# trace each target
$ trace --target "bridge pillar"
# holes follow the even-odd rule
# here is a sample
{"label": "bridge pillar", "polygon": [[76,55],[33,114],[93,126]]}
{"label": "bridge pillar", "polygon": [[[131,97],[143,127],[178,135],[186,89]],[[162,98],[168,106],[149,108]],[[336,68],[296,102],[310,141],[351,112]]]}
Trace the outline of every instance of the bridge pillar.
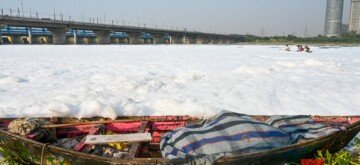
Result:
{"label": "bridge pillar", "polygon": [[69,44],[76,44],[74,45],[79,44],[79,40],[80,40],[77,33],[77,30],[74,29],[70,31],[72,32],[70,36],[66,36],[66,43]]}
{"label": "bridge pillar", "polygon": [[78,39],[77,44],[93,44],[94,41],[95,40],[87,37],[79,37],[78,35]]}
{"label": "bridge pillar", "polygon": [[0,25],[0,45],[4,44],[3,43],[2,34],[1,35],[1,30],[3,27],[4,26]]}
{"label": "bridge pillar", "polygon": [[143,44],[144,42],[144,40],[139,37],[141,37],[141,33],[127,33],[128,37],[128,44]]}
{"label": "bridge pillar", "polygon": [[171,39],[170,44],[179,44],[180,36],[172,35],[171,34]]}
{"label": "bridge pillar", "polygon": [[110,43],[113,44],[119,44],[120,43],[120,39],[116,37],[112,37],[114,38],[110,38]]}
{"label": "bridge pillar", "polygon": [[97,43],[100,44],[110,44],[110,31],[93,31],[95,34],[97,39]]}
{"label": "bridge pillar", "polygon": [[169,37],[163,38],[163,44],[173,44],[173,37],[171,36]]}
{"label": "bridge pillar", "polygon": [[182,44],[190,44],[191,42],[189,37],[187,36],[183,36],[181,39]]}
{"label": "bridge pillar", "polygon": [[213,44],[213,39],[212,38],[208,38],[207,40],[207,44]]}
{"label": "bridge pillar", "polygon": [[220,39],[220,44],[227,44],[227,39]]}
{"label": "bridge pillar", "polygon": [[78,38],[78,43],[81,44],[97,44],[97,37],[95,36],[88,36],[90,37],[86,36],[81,36],[83,37],[78,36],[79,40]]}
{"label": "bridge pillar", "polygon": [[78,39],[77,30],[74,30],[73,33],[73,42],[75,45],[78,44]]}
{"label": "bridge pillar", "polygon": [[12,38],[12,44],[24,44],[23,37],[24,36],[14,35]]}
{"label": "bridge pillar", "polygon": [[48,30],[52,33],[53,39],[53,44],[66,44],[66,35],[67,29],[65,28],[48,28]]}
{"label": "bridge pillar", "polygon": [[188,40],[186,40],[186,44],[197,44],[197,37],[196,36],[193,36],[185,38]]}
{"label": "bridge pillar", "polygon": [[180,35],[172,35],[171,38],[171,44],[185,44],[187,39],[186,40],[186,36]]}
{"label": "bridge pillar", "polygon": [[28,44],[33,44],[33,39],[32,32],[32,28],[30,27],[27,28],[28,32],[28,39],[27,37]]}
{"label": "bridge pillar", "polygon": [[175,38],[178,38],[175,40],[174,38],[173,41],[176,45],[177,44],[189,44],[189,41],[187,36],[185,35],[183,35]]}
{"label": "bridge pillar", "polygon": [[231,42],[233,44],[237,43],[237,40],[236,39],[232,39]]}
{"label": "bridge pillar", "polygon": [[1,24],[0,25],[0,45],[3,44],[4,44],[3,37],[2,39],[1,29],[5,27],[5,25]]}
{"label": "bridge pillar", "polygon": [[145,38],[147,39],[143,39],[143,43],[146,44],[153,44],[153,39],[151,38]]}
{"label": "bridge pillar", "polygon": [[215,41],[215,44],[221,44],[221,39],[217,38]]}
{"label": "bridge pillar", "polygon": [[119,44],[128,44],[128,38],[118,38]]}
{"label": "bridge pillar", "polygon": [[193,43],[196,44],[202,44],[202,41],[200,37],[196,36],[192,39],[194,40]]}
{"label": "bridge pillar", "polygon": [[209,39],[208,42],[208,44],[213,44],[213,43],[212,39]]}
{"label": "bridge pillar", "polygon": [[40,38],[41,42],[41,43],[45,44],[49,44],[49,37],[42,37],[44,38]]}
{"label": "bridge pillar", "polygon": [[169,36],[171,37],[169,38],[165,41],[167,44],[173,44],[174,40],[173,42],[173,36]]}
{"label": "bridge pillar", "polygon": [[202,37],[196,36],[195,39],[195,44],[207,44],[206,39]]}
{"label": "bridge pillar", "polygon": [[30,42],[30,38],[29,41],[30,44],[48,44],[47,43],[48,40],[46,39],[47,37],[36,36],[32,35],[31,38],[31,43]]}
{"label": "bridge pillar", "polygon": [[164,44],[164,36],[160,34],[152,34],[153,40],[153,44]]}

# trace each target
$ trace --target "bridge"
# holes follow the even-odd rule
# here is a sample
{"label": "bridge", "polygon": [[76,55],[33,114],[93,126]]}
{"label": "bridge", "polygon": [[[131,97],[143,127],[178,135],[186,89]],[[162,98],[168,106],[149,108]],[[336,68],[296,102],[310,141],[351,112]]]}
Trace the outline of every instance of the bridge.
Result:
{"label": "bridge", "polygon": [[230,44],[238,42],[241,40],[241,36],[237,35],[229,35],[181,30],[175,30],[152,28],[116,25],[112,24],[105,24],[91,23],[45,19],[5,16],[0,16],[0,27],[1,31],[0,36],[0,44],[7,43],[40,44],[52,43],[53,44]]}

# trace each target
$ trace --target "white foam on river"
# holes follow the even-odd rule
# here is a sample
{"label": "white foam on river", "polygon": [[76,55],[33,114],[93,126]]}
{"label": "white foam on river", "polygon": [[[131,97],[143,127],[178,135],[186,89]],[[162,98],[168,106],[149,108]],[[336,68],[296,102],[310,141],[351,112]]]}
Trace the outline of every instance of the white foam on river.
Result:
{"label": "white foam on river", "polygon": [[334,49],[321,49],[317,47],[312,47],[312,54],[280,51],[278,46],[272,46],[234,45],[230,46],[216,45],[145,45],[141,46],[115,45],[42,45],[0,45],[0,117],[22,117],[67,116],[79,118],[97,116],[114,118],[120,115],[190,115],[200,117],[209,117],[224,109],[242,113],[257,115],[265,115],[286,114],[290,115],[301,114],[326,115],[360,115],[360,47],[345,47]]}

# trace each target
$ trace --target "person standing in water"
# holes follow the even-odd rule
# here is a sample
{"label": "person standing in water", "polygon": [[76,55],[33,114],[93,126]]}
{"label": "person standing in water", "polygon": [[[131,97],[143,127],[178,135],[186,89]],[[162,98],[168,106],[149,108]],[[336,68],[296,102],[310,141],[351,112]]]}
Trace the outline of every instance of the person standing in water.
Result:
{"label": "person standing in water", "polygon": [[310,49],[306,44],[305,48],[305,52],[310,53]]}
{"label": "person standing in water", "polygon": [[291,51],[291,50],[288,44],[286,44],[285,51]]}
{"label": "person standing in water", "polygon": [[298,52],[303,52],[304,50],[303,46],[301,45],[296,46],[298,47],[297,53]]}

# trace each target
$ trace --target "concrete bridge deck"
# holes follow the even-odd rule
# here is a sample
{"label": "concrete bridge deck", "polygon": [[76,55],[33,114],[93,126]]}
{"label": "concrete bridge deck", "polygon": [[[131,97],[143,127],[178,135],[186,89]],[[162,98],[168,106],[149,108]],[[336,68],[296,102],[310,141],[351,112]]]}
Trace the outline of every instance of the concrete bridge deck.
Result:
{"label": "concrete bridge deck", "polygon": [[[35,28],[47,28],[52,34],[52,38],[53,44],[66,44],[66,32],[70,30],[90,30],[94,32],[96,36],[98,44],[110,44],[110,33],[117,32],[125,32],[128,36],[127,43],[132,44],[140,44],[145,42],[140,37],[142,33],[146,33],[151,34],[152,38],[149,43],[164,43],[164,36],[171,36],[170,42],[166,43],[191,44],[199,44],[220,43],[224,44],[235,43],[239,38],[239,36],[200,32],[190,31],[177,30],[161,29],[141,27],[125,26],[114,25],[108,24],[100,24],[80,22],[68,21],[53,20],[47,19],[40,19],[19,17],[5,16],[0,16],[0,28],[6,26],[10,26]],[[75,40],[78,37],[74,36]],[[31,35],[31,32],[28,33]],[[77,43],[76,41],[73,43]]]}

